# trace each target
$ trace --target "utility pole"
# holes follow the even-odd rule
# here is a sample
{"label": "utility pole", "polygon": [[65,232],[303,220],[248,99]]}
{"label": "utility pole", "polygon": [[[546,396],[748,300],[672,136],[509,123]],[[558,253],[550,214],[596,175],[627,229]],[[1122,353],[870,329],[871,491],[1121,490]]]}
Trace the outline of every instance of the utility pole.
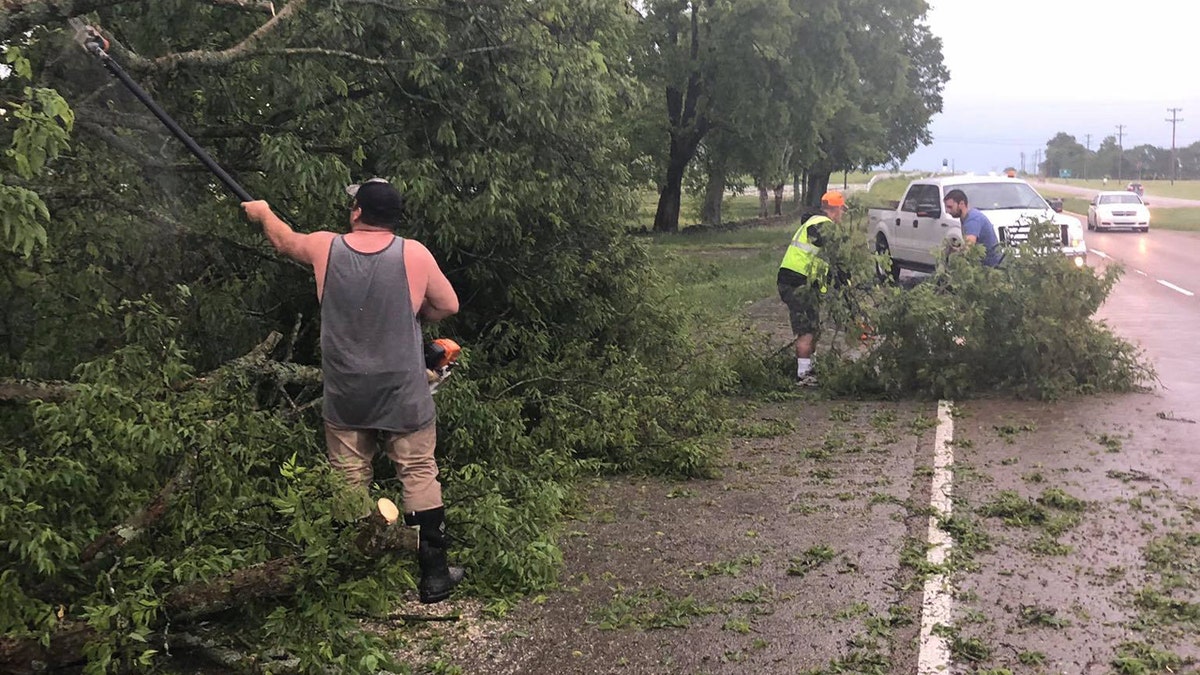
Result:
{"label": "utility pole", "polygon": [[1086,152],[1083,158],[1083,180],[1086,181],[1087,179],[1087,165],[1088,155],[1090,155],[1090,144],[1091,134],[1085,134],[1086,144]]}
{"label": "utility pole", "polygon": [[1121,171],[1123,160],[1123,131],[1126,125],[1117,125],[1118,135],[1118,144],[1119,150],[1117,166],[1117,178],[1119,182],[1122,178]]}
{"label": "utility pole", "polygon": [[1025,176],[1026,170],[1026,155],[1023,150],[1020,154],[1020,160],[1021,174]]}
{"label": "utility pole", "polygon": [[1183,121],[1176,115],[1183,109],[1179,108],[1168,108],[1168,111],[1172,114],[1172,118],[1165,120],[1172,124],[1171,164],[1171,184],[1173,185],[1177,177],[1177,171],[1178,163],[1176,153],[1176,123]]}

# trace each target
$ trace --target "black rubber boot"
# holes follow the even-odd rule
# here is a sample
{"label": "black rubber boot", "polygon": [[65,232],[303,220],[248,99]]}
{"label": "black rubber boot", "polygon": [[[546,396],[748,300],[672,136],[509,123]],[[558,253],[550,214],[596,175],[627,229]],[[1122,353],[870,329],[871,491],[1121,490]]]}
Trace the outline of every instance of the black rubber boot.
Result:
{"label": "black rubber boot", "polygon": [[440,602],[448,598],[452,591],[464,578],[463,568],[448,566],[446,553],[448,546],[448,540],[445,534],[444,506],[435,509],[405,514],[406,525],[419,526],[419,541],[418,558],[421,576],[418,586],[419,599],[423,603],[430,604]]}

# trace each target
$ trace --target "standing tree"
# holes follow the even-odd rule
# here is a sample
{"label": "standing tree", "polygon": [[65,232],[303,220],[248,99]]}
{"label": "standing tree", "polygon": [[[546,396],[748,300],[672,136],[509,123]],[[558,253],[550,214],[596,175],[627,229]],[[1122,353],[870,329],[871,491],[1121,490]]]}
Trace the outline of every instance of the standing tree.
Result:
{"label": "standing tree", "polygon": [[1045,175],[1058,177],[1063,169],[1070,171],[1073,175],[1082,176],[1084,164],[1088,150],[1072,136],[1063,132],[1060,132],[1047,142],[1044,162]]}
{"label": "standing tree", "polygon": [[836,66],[824,81],[841,96],[828,104],[836,111],[816,131],[820,140],[816,154],[804,158],[809,205],[813,206],[828,186],[831,173],[903,161],[921,144],[930,141],[929,121],[942,107],[941,91],[949,75],[943,64],[940,39],[932,35],[924,20],[928,9],[925,0],[886,0],[874,3],[840,2],[837,20],[821,43]]}
{"label": "standing tree", "polygon": [[[646,15],[640,25],[643,44],[636,56],[640,72],[648,85],[663,94],[667,141],[659,200],[653,230],[671,232],[678,230],[684,176],[705,137],[717,127],[737,135],[744,120],[740,115],[752,109],[743,96],[751,87],[759,91],[772,85],[763,81],[764,63],[778,60],[780,45],[787,35],[780,27],[787,25],[789,10],[785,0],[695,0],[653,0],[646,4]],[[714,147],[727,145],[719,141]]]}

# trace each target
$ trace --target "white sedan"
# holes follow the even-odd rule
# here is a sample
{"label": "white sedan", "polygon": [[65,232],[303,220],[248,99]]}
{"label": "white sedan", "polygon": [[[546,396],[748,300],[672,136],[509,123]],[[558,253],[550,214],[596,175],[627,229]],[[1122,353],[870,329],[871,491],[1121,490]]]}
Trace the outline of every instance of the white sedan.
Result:
{"label": "white sedan", "polygon": [[1087,222],[1088,229],[1100,231],[1116,228],[1127,228],[1144,232],[1149,232],[1150,214],[1148,207],[1137,193],[1126,191],[1104,191],[1098,193],[1092,200],[1089,206]]}

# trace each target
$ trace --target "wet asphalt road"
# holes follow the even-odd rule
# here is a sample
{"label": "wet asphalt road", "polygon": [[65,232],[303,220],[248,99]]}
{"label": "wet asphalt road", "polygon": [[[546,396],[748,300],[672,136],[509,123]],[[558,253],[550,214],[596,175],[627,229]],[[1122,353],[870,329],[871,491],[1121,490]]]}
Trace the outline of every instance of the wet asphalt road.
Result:
{"label": "wet asphalt road", "polygon": [[[1090,263],[1094,265],[1122,264],[1125,275],[1100,313],[1101,318],[1108,320],[1123,336],[1141,345],[1158,370],[1164,399],[1175,409],[1200,415],[1200,363],[1196,356],[1197,342],[1200,337],[1200,276],[1200,233],[1153,230],[1148,233],[1115,232],[1087,233]],[[1200,469],[1192,476],[1200,480]]]}
{"label": "wet asphalt road", "polygon": [[[1145,193],[1144,198],[1149,205],[1154,208],[1179,208],[1200,207],[1200,200],[1193,200],[1161,196]],[[1095,189],[1056,183],[1036,183],[1029,183],[1038,190],[1053,190],[1083,197],[1092,197],[1099,191]],[[1118,191],[1123,189],[1124,183],[1113,182],[1106,190],[1111,191]]]}
{"label": "wet asphalt road", "polygon": [[[1120,336],[1138,345],[1158,373],[1159,382],[1146,393],[1088,397],[1047,405],[1010,401],[972,401],[960,403],[955,428],[955,511],[971,519],[990,542],[990,549],[974,554],[975,569],[955,576],[955,636],[982,646],[976,659],[958,653],[950,668],[957,674],[1004,667],[1014,673],[1106,674],[1126,672],[1171,672],[1167,670],[1118,670],[1114,665],[1122,655],[1144,648],[1186,659],[1200,659],[1200,642],[1194,628],[1180,626],[1149,609],[1146,600],[1164,591],[1150,553],[1175,536],[1195,536],[1200,530],[1195,506],[1200,495],[1200,367],[1196,355],[1200,325],[1200,234],[1153,230],[1149,233],[1087,233],[1090,266],[1122,265],[1126,271],[1098,315]],[[1086,505],[1077,515],[1046,509],[1052,518],[1078,517],[1078,524],[1056,533],[1031,525],[1014,526],[986,511],[1013,492],[1031,504],[1046,496],[1046,490],[1060,490]],[[1176,598],[1194,604],[1200,581],[1194,571],[1182,581],[1190,591]]]}

